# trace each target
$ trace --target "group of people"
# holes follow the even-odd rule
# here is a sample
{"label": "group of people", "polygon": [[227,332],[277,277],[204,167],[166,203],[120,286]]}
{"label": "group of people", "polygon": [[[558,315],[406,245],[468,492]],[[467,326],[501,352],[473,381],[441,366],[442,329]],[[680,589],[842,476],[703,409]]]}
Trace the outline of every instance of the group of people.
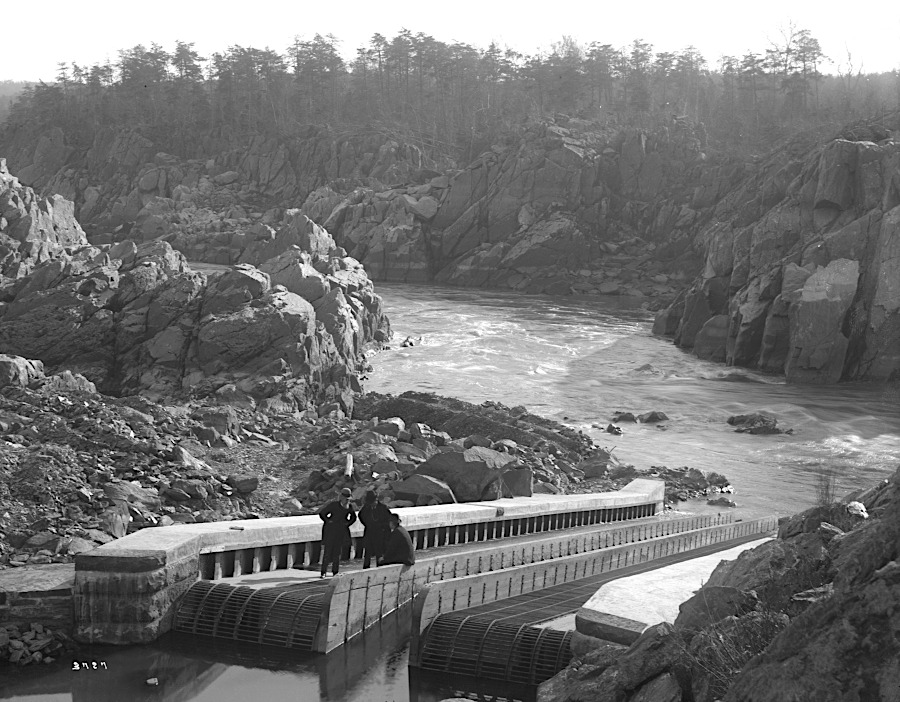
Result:
{"label": "group of people", "polygon": [[[374,560],[376,565],[402,564],[410,566],[415,562],[414,551],[411,538],[406,529],[400,526],[400,516],[389,511],[387,507],[377,499],[375,492],[367,490],[363,507],[359,511],[358,517],[364,526],[363,545],[363,568],[369,568]],[[325,578],[329,563],[333,576],[338,574],[342,551],[350,542],[350,526],[358,519],[350,500],[352,493],[349,488],[342,488],[338,499],[323,506],[318,513],[323,522],[322,541],[321,578]]]}

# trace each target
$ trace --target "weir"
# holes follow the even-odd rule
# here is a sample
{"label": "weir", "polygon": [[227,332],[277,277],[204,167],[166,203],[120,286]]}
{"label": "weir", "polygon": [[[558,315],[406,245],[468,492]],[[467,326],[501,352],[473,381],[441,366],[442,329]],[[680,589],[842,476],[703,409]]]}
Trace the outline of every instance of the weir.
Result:
{"label": "weir", "polygon": [[[81,641],[123,644],[150,642],[173,627],[177,606],[195,583],[202,580],[227,581],[245,574],[282,571],[316,564],[320,552],[321,520],[315,515],[296,517],[205,523],[141,530],[76,557],[74,593],[75,635]],[[420,558],[430,549],[496,541],[508,537],[641,519],[662,511],[665,485],[660,481],[638,479],[616,492],[510,498],[486,502],[395,509],[410,533]],[[444,574],[444,566],[429,565],[423,570],[418,563],[415,567],[389,566],[361,572],[365,575],[347,572],[328,582],[322,612],[350,607],[346,614],[349,624],[340,624],[340,616],[323,615],[313,650],[331,650],[413,596],[414,588]],[[454,558],[447,577],[475,569],[470,552],[465,559]],[[244,614],[266,606],[260,595],[251,602],[247,592]],[[355,604],[360,591],[366,592],[363,617],[357,618]],[[357,524],[351,528],[358,556],[362,526]],[[515,549],[508,556],[498,555],[497,565],[515,562]],[[480,555],[478,569],[494,567],[492,559],[481,565]],[[241,595],[231,594],[227,602],[241,602]],[[278,607],[292,600],[281,597]]]}

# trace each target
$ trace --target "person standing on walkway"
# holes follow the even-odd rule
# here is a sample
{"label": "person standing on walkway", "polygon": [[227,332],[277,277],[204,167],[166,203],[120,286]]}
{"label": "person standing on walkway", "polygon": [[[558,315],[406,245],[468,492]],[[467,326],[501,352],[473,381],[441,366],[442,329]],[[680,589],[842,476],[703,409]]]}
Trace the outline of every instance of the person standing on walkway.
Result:
{"label": "person standing on walkway", "polygon": [[365,527],[363,538],[363,569],[369,568],[372,558],[378,566],[383,556],[386,541],[390,532],[389,519],[390,513],[387,507],[378,500],[375,492],[370,490],[365,493],[365,503],[359,512],[359,519]]}
{"label": "person standing on walkway", "polygon": [[351,542],[349,527],[356,521],[357,516],[350,502],[352,491],[348,488],[342,488],[338,500],[330,502],[321,508],[318,513],[323,522],[322,539],[322,550],[320,578],[325,578],[328,563],[330,562],[333,576],[338,574],[341,556],[345,546]]}
{"label": "person standing on walkway", "polygon": [[399,515],[391,513],[389,519],[391,532],[387,540],[382,565],[397,564],[403,564],[409,566],[413,565],[415,562],[414,550],[411,538],[407,530],[400,525],[401,520]]}

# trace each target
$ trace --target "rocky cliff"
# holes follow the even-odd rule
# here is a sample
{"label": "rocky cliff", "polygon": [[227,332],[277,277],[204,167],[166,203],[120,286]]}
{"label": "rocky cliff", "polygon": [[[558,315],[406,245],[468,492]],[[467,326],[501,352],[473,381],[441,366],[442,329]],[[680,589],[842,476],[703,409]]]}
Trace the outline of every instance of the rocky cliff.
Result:
{"label": "rocky cliff", "polygon": [[693,700],[697,702],[767,702],[900,700],[900,563],[900,468],[889,480],[830,505],[814,508],[781,523],[778,538],[719,565],[699,593],[681,605],[677,621],[649,627],[627,651],[599,639],[582,638],[578,654],[568,668],[541,686],[537,699],[543,702],[614,700],[625,702]]}
{"label": "rocky cliff", "polygon": [[[655,296],[657,305],[672,303],[654,327],[702,358],[784,374],[793,382],[895,378],[900,360],[898,245],[898,147],[885,130],[857,129],[835,140],[805,133],[753,165],[713,154],[701,125],[681,121],[642,128],[558,117],[519,127],[463,169],[380,131],[337,133],[321,126],[291,140],[257,139],[193,161],[158,151],[152,142],[135,132],[98,131],[87,147],[72,147],[59,129],[42,136],[35,145],[14,148],[16,161],[35,185],[72,197],[93,244],[164,239],[190,260],[219,264],[260,263],[261,250],[269,250],[287,213],[296,208],[325,230],[378,280],[506,288],[531,293]],[[683,285],[700,271],[689,291]]]}
{"label": "rocky cliff", "polygon": [[783,149],[774,153],[751,178],[717,203],[712,221],[698,231],[694,245],[706,253],[703,272],[686,294],[658,316],[654,331],[674,335],[675,343],[703,358],[784,374],[793,382],[836,382],[840,380],[880,380],[898,377],[900,367],[900,142],[887,138],[887,132],[870,130],[827,141],[811,148]]}
{"label": "rocky cliff", "polygon": [[678,281],[697,264],[686,241],[708,206],[744,173],[738,164],[708,164],[702,125],[657,125],[651,129],[621,128],[559,116],[554,120],[530,125],[485,153],[462,170],[450,172],[419,186],[384,190],[359,188],[344,196],[332,188],[320,188],[308,198],[303,208],[381,278],[411,282],[429,280],[456,285],[510,288],[527,292],[673,295],[679,286]]}
{"label": "rocky cliff", "polygon": [[270,236],[286,209],[297,207],[324,228],[378,280],[500,287],[531,292],[624,294],[672,297],[699,264],[688,243],[694,227],[705,219],[704,211],[743,175],[744,167],[733,163],[713,164],[706,152],[703,125],[659,123],[645,130],[561,117],[520,128],[462,170],[446,159],[432,159],[420,148],[375,131],[342,134],[311,126],[306,134],[290,140],[251,139],[247,144],[192,161],[159,151],[152,142],[135,132],[98,131],[89,146],[74,148],[58,128],[32,143],[11,144],[15,165],[28,175],[30,185],[63,194],[77,203],[77,213],[94,243],[163,238],[192,260],[229,265],[242,260],[247,247]]}
{"label": "rocky cliff", "polygon": [[329,404],[350,411],[367,343],[386,340],[391,332],[382,305],[361,265],[344,254],[327,233],[298,212],[288,211],[266,239],[247,245],[244,262],[230,269],[201,273],[190,268],[182,254],[160,239],[91,246],[73,216],[73,205],[59,197],[43,201],[0,167],[1,235],[6,253],[0,264],[0,352],[41,360],[49,370],[67,369],[82,374],[105,392],[118,395],[140,392],[149,396],[216,395],[223,401],[290,411]]}

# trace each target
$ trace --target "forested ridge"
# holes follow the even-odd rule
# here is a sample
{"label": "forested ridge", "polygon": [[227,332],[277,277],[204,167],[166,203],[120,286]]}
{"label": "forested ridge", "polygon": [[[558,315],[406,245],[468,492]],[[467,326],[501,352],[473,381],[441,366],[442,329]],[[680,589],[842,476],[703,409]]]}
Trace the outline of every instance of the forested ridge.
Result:
{"label": "forested ridge", "polygon": [[[404,139],[465,161],[491,146],[528,118],[561,112],[586,118],[643,126],[686,119],[704,123],[712,145],[745,154],[760,153],[784,136],[809,127],[834,127],[861,119],[874,120],[900,106],[900,71],[868,75],[853,67],[853,56],[829,60],[809,31],[790,26],[765,51],[720,57],[713,63],[690,46],[676,52],[659,51],[639,38],[623,49],[597,41],[582,46],[565,36],[548,53],[528,56],[492,43],[486,50],[459,42],[450,43],[404,29],[391,39],[376,33],[349,63],[341,56],[339,38],[329,35],[297,40],[284,52],[235,45],[204,58],[191,43],[179,41],[169,50],[155,43],[119,50],[117,61],[90,66],[60,64],[56,81],[26,87],[9,111],[5,126],[10,132],[62,127],[72,142],[89,141],[98,126],[137,128],[171,151],[185,153],[201,134],[227,142],[254,134],[290,137],[309,124],[327,124],[333,128],[367,126],[398,131]],[[836,73],[823,73],[825,65],[837,65]]]}

